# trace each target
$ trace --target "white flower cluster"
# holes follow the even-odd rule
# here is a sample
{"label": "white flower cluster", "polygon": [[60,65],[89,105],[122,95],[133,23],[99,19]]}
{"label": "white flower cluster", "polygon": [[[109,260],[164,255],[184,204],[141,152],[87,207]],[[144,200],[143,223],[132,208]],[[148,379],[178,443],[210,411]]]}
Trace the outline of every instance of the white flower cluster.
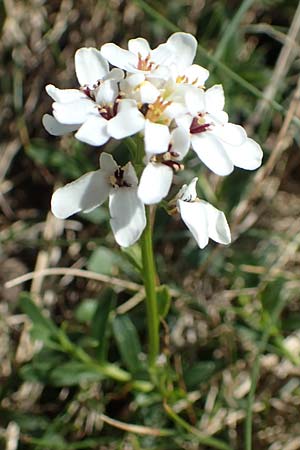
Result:
{"label": "white flower cluster", "polygon": [[[102,204],[108,196],[112,228],[117,242],[122,246],[129,246],[138,240],[146,224],[144,205],[158,203],[167,196],[171,186],[174,173],[183,167],[181,162],[191,147],[208,168],[218,175],[229,175],[235,167],[251,170],[259,168],[262,158],[262,150],[256,142],[249,138],[241,126],[230,123],[224,109],[224,93],[221,85],[215,85],[206,90],[204,86],[209,74],[206,69],[193,63],[197,47],[197,41],[192,35],[180,32],[172,34],[167,42],[152,50],[144,38],[130,39],[127,51],[112,43],[107,43],[99,50],[92,48],[80,48],[75,55],[75,69],[80,88],[60,90],[51,84],[45,88],[53,100],[53,115],[44,114],[43,123],[49,134],[57,136],[76,131],[75,137],[81,141],[94,146],[101,146],[111,138],[120,139],[139,133],[144,138],[145,166],[139,181],[130,161],[125,167],[119,167],[110,154],[102,153],[100,159],[100,169],[89,173],[55,192],[52,199],[52,211],[58,218],[65,218],[79,211],[87,212]],[[197,198],[195,177],[188,186],[183,186],[176,198],[176,209],[196,239],[200,248],[206,247],[209,238],[224,244],[230,243],[230,231],[224,214],[208,203]]]}

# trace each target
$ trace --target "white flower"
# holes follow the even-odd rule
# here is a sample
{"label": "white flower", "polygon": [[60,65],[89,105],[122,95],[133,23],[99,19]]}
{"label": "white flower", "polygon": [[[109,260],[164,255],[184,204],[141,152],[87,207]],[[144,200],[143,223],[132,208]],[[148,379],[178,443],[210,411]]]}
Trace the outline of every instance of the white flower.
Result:
{"label": "white flower", "polygon": [[169,68],[170,64],[175,64],[178,70],[182,70],[191,65],[195,56],[197,45],[197,41],[191,34],[179,32],[170,36],[166,43],[160,45],[152,51],[147,41],[143,38],[132,39],[128,41],[128,50],[125,50],[112,43],[104,44],[101,48],[102,55],[113,65],[125,70],[130,73],[135,73],[140,72],[152,77],[165,79],[169,78]]}
{"label": "white flower", "polygon": [[249,170],[253,170],[259,167],[261,164],[263,154],[260,146],[253,140],[248,137],[243,127],[228,122],[228,117],[227,113],[223,111],[224,105],[224,93],[221,85],[216,85],[204,92],[202,89],[198,89],[191,86],[186,92],[186,105],[189,111],[189,115],[185,115],[176,119],[177,124],[189,131],[190,135],[191,144],[194,150],[203,163],[210,169],[217,174],[222,176],[230,174],[233,170],[234,166]]}
{"label": "white flower", "polygon": [[88,212],[103,204],[106,199],[109,198],[110,223],[116,240],[120,246],[127,247],[135,243],[140,237],[146,225],[146,221],[144,205],[137,195],[137,188],[138,180],[134,169],[130,162],[123,167],[118,166],[112,156],[106,153],[102,153],[100,157],[100,169],[96,171],[90,172],[84,175],[77,180],[55,191],[52,197],[51,208],[54,215],[60,219],[64,219],[79,211]]}
{"label": "white flower", "polygon": [[150,204],[159,203],[168,194],[173,178],[173,173],[183,168],[180,162],[186,154],[189,148],[189,138],[185,131],[179,128],[176,128],[171,132],[168,140],[169,144],[169,149],[164,153],[157,154],[155,152],[147,154],[147,164],[141,176],[138,191],[138,195],[144,204]]}
{"label": "white flower", "polygon": [[80,48],[75,55],[75,68],[77,77],[81,87],[80,89],[69,89],[61,90],[52,85],[46,86],[46,91],[53,99],[53,116],[46,114],[43,118],[43,123],[46,129],[50,134],[58,136],[69,132],[78,130],[74,137],[91,145],[100,146],[107,142],[110,137],[120,139],[135,134],[144,127],[144,117],[138,110],[135,100],[125,99],[120,101],[118,83],[124,76],[123,71],[115,68],[110,71],[108,64],[99,51],[93,48]]}
{"label": "white flower", "polygon": [[231,240],[230,230],[224,213],[207,202],[197,198],[196,185],[198,178],[194,178],[190,184],[182,187],[177,196],[177,207],[180,213],[182,219],[193,235],[201,249],[202,249],[208,244],[209,238],[221,244],[229,244]]}

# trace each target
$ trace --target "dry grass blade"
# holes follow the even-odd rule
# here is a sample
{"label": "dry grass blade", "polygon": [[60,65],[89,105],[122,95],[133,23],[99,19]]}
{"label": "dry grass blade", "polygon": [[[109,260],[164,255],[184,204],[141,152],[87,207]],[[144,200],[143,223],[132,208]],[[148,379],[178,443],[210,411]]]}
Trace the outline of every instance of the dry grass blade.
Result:
{"label": "dry grass blade", "polygon": [[11,280],[5,283],[4,287],[8,289],[23,283],[29,280],[42,277],[49,276],[59,275],[63,276],[67,275],[75,277],[80,277],[90,279],[126,289],[130,291],[140,291],[142,288],[142,286],[136,283],[120,279],[115,277],[111,277],[106,275],[98,274],[94,272],[86,270],[71,268],[65,268],[61,267],[59,268],[50,268],[42,270],[38,272],[30,272],[21,276]]}
{"label": "dry grass blade", "polygon": [[[251,213],[251,205],[261,194],[265,190],[268,177],[272,172],[276,164],[280,159],[284,151],[288,148],[289,144],[293,137],[295,132],[288,134],[293,118],[300,114],[300,78],[298,78],[298,82],[296,87],[286,116],[277,138],[276,144],[267,162],[256,174],[253,178],[252,184],[253,188],[250,192],[245,200],[240,202],[233,214],[233,218],[231,228],[234,230],[236,237],[239,233],[239,224],[243,221],[247,221],[247,215]],[[272,197],[274,197],[278,189],[273,189]]]}
{"label": "dry grass blade", "polygon": [[101,419],[106,423],[114,427],[128,432],[137,434],[141,435],[156,436],[156,437],[169,436],[173,434],[173,430],[160,429],[143,426],[132,424],[122,422],[118,420],[113,419],[103,414],[101,414]]}
{"label": "dry grass blade", "polygon": [[300,33],[300,2],[299,2],[291,25],[284,44],[276,63],[270,82],[265,90],[263,98],[258,103],[250,125],[254,126],[260,123],[262,117],[269,107],[270,102],[274,100],[280,84],[286,75],[297,54],[300,50],[298,45]]}

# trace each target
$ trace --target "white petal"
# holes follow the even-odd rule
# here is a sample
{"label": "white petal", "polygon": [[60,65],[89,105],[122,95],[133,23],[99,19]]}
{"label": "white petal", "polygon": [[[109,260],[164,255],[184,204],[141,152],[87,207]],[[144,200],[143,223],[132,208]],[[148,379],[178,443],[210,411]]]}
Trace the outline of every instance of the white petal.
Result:
{"label": "white petal", "polygon": [[[158,81],[164,80],[168,80],[168,79],[170,76],[170,71],[168,66],[159,65],[159,66],[155,68],[152,71],[147,74],[147,72],[145,72],[147,75],[147,78],[152,82],[156,79],[158,79]],[[165,59],[164,64],[168,65],[168,61],[166,61],[167,55],[163,55],[165,56],[161,59]],[[155,52],[155,49],[152,53],[152,57],[153,56],[153,52]],[[158,63],[156,59],[155,61]]]}
{"label": "white petal", "polygon": [[185,98],[185,102],[187,106],[189,113],[194,117],[198,115],[198,113],[202,113],[205,112],[206,107],[205,102],[205,94],[203,90],[195,87],[189,86],[189,87],[186,91]]}
{"label": "white petal", "polygon": [[93,101],[88,99],[80,100],[75,102],[67,103],[53,103],[53,114],[56,119],[61,123],[66,124],[80,124],[84,123],[91,114],[97,115],[98,113],[96,105]]}
{"label": "white petal", "polygon": [[209,71],[201,66],[194,64],[186,68],[183,74],[188,78],[189,83],[193,83],[197,86],[204,86],[204,85],[206,81],[209,76]]}
{"label": "white petal", "polygon": [[225,100],[224,91],[222,85],[214,85],[205,92],[205,100],[206,112],[211,113],[222,111],[224,108]]}
{"label": "white petal", "polygon": [[104,172],[105,172],[108,177],[111,175],[115,174],[114,173],[119,167],[118,165],[112,156],[112,155],[105,152],[102,152],[99,159],[100,166],[103,171]]}
{"label": "white petal", "polygon": [[198,179],[196,176],[188,185],[184,184],[178,193],[177,196],[178,199],[188,202],[192,202],[196,200],[197,196],[196,186]]}
{"label": "white petal", "polygon": [[144,59],[149,55],[150,55],[151,50],[149,44],[146,39],[142,38],[138,38],[134,39],[130,39],[128,42],[128,50],[138,56],[141,55],[142,59]]}
{"label": "white petal", "polygon": [[82,48],[77,50],[75,54],[75,68],[78,81],[81,86],[87,85],[90,86],[94,85],[97,81],[105,77],[109,71],[109,67],[108,63],[102,55],[100,51],[94,48]]}
{"label": "white petal", "polygon": [[103,79],[104,81],[109,80],[113,80],[118,82],[124,79],[125,75],[123,71],[124,70],[122,70],[118,68],[113,68]]}
{"label": "white petal", "polygon": [[80,211],[87,212],[92,210],[103,203],[109,195],[110,186],[101,170],[96,171],[87,173],[75,181],[55,191],[52,197],[51,204],[51,208],[54,215],[60,219],[64,219],[75,213]]}
{"label": "white petal", "polygon": [[192,124],[193,119],[190,115],[186,114],[180,117],[176,118],[176,122],[178,126],[179,127],[183,128],[187,131],[189,132],[191,124]]}
{"label": "white petal", "polygon": [[229,244],[231,241],[231,236],[229,227],[225,216],[223,212],[219,210],[207,202],[201,200],[198,204],[203,208],[205,208],[205,212],[207,217],[208,230],[208,234],[210,238],[216,242],[223,244]]}
{"label": "white petal", "polygon": [[106,43],[101,48],[101,54],[113,65],[120,68],[132,72],[130,71],[136,72],[138,63],[138,58],[136,55],[129,51],[121,48],[115,44],[111,43]]}
{"label": "white petal", "polygon": [[178,32],[171,35],[167,41],[167,45],[171,43],[174,57],[174,61],[179,69],[183,69],[191,65],[194,59],[196,53],[197,47],[197,40],[189,33]]}
{"label": "white petal", "polygon": [[177,203],[178,208],[180,212],[182,219],[195,238],[200,248],[203,249],[208,243],[209,238],[208,233],[208,228],[207,219],[204,208],[200,206],[202,204],[198,202],[187,202],[179,199]]}
{"label": "white petal", "polygon": [[216,111],[211,114],[212,113],[207,113],[205,116],[206,123],[211,123],[217,125],[224,125],[229,122],[227,121],[229,120],[228,115],[225,111]]}
{"label": "white petal", "polygon": [[231,146],[226,144],[225,147],[226,151],[232,162],[236,166],[248,170],[254,170],[260,167],[262,161],[263,153],[261,147],[253,140],[249,138],[241,145],[239,146]]}
{"label": "white petal", "polygon": [[114,80],[105,80],[99,87],[96,92],[96,103],[99,105],[108,105],[115,102],[116,99],[119,93],[118,83]]}
{"label": "white petal", "polygon": [[140,86],[140,101],[143,103],[153,103],[157,99],[160,94],[160,92],[153,84],[148,81],[144,81]]}
{"label": "white petal", "polygon": [[173,172],[171,168],[163,164],[148,163],[142,174],[139,185],[138,191],[138,195],[142,202],[146,204],[150,204],[159,203],[168,193],[171,186],[172,181],[173,177]]}
{"label": "white petal", "polygon": [[144,134],[145,132],[145,151],[148,153],[155,154],[164,153],[168,151],[170,140],[170,132],[168,126],[160,124],[154,123],[146,119]]}
{"label": "white petal", "polygon": [[116,139],[121,139],[132,135],[142,130],[144,127],[145,120],[143,115],[138,109],[135,101],[128,99],[124,99],[119,102],[118,107],[118,112],[116,116],[109,120],[107,127],[107,130],[110,135]]}
{"label": "white petal", "polygon": [[185,114],[188,112],[184,102],[176,101],[172,101],[170,105],[167,106],[164,112],[164,115],[165,117],[171,119],[169,120],[175,119],[180,116]]}
{"label": "white petal", "polygon": [[245,131],[243,127],[230,123],[226,123],[225,125],[221,126],[217,126],[213,129],[213,133],[221,139],[228,144],[236,146],[238,146],[242,144],[246,141],[247,137],[246,131]]}
{"label": "white petal", "polygon": [[226,152],[220,140],[211,133],[209,132],[204,132],[199,134],[191,136],[192,147],[195,151],[202,162],[211,170],[218,175],[224,176],[230,174],[233,170],[233,165]]}
{"label": "white petal", "polygon": [[190,135],[188,131],[183,128],[177,127],[172,131],[171,136],[171,151],[178,154],[177,160],[182,160],[186,155],[189,149],[190,145]]}
{"label": "white petal", "polygon": [[57,88],[53,85],[50,84],[45,87],[46,91],[51,98],[55,101],[62,103],[67,103],[76,101],[82,99],[86,98],[86,95],[81,91],[77,89],[59,89]]}
{"label": "white petal", "polygon": [[123,90],[128,91],[126,90],[132,89],[133,90],[143,82],[145,81],[145,76],[143,73],[140,72],[136,73],[127,75],[125,79],[121,81],[120,85],[121,89],[121,91]]}
{"label": "white petal", "polygon": [[90,116],[79,129],[75,135],[76,138],[81,141],[94,146],[98,146],[102,145],[107,142],[110,137],[106,130],[107,128],[107,120],[106,120],[100,116]]}
{"label": "white petal", "polygon": [[72,125],[68,125],[62,124],[59,122],[52,116],[48,114],[45,114],[42,119],[42,122],[46,130],[52,135],[56,136],[60,136],[68,133],[74,131],[76,131],[80,125],[76,125],[76,124]]}
{"label": "white petal", "polygon": [[122,167],[123,171],[124,171],[123,176],[124,181],[129,185],[132,187],[137,187],[138,183],[138,179],[134,168],[130,161],[124,166]]}
{"label": "white petal", "polygon": [[146,225],[146,221],[144,205],[141,200],[137,197],[137,193],[136,189],[124,187],[113,189],[109,197],[109,208],[111,217],[110,224],[117,242],[120,246],[127,247],[134,244],[140,237]]}
{"label": "white petal", "polygon": [[[170,44],[166,43],[164,43],[159,45],[156,49],[152,50],[151,55],[151,61],[155,62],[157,65],[162,66],[162,65],[167,66],[172,63],[174,59],[173,48]],[[158,75],[157,73],[156,76]]]}

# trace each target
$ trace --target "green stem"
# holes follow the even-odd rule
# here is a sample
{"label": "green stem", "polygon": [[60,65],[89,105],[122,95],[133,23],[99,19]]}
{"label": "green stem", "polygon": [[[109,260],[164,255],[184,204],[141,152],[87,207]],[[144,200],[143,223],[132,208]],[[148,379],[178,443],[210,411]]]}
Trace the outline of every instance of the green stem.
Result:
{"label": "green stem", "polygon": [[146,295],[147,323],[149,343],[149,365],[150,369],[154,369],[159,350],[159,322],[156,291],[156,274],[152,242],[152,233],[149,206],[146,206],[146,215],[147,223],[141,239],[142,262],[143,266],[143,276]]}

